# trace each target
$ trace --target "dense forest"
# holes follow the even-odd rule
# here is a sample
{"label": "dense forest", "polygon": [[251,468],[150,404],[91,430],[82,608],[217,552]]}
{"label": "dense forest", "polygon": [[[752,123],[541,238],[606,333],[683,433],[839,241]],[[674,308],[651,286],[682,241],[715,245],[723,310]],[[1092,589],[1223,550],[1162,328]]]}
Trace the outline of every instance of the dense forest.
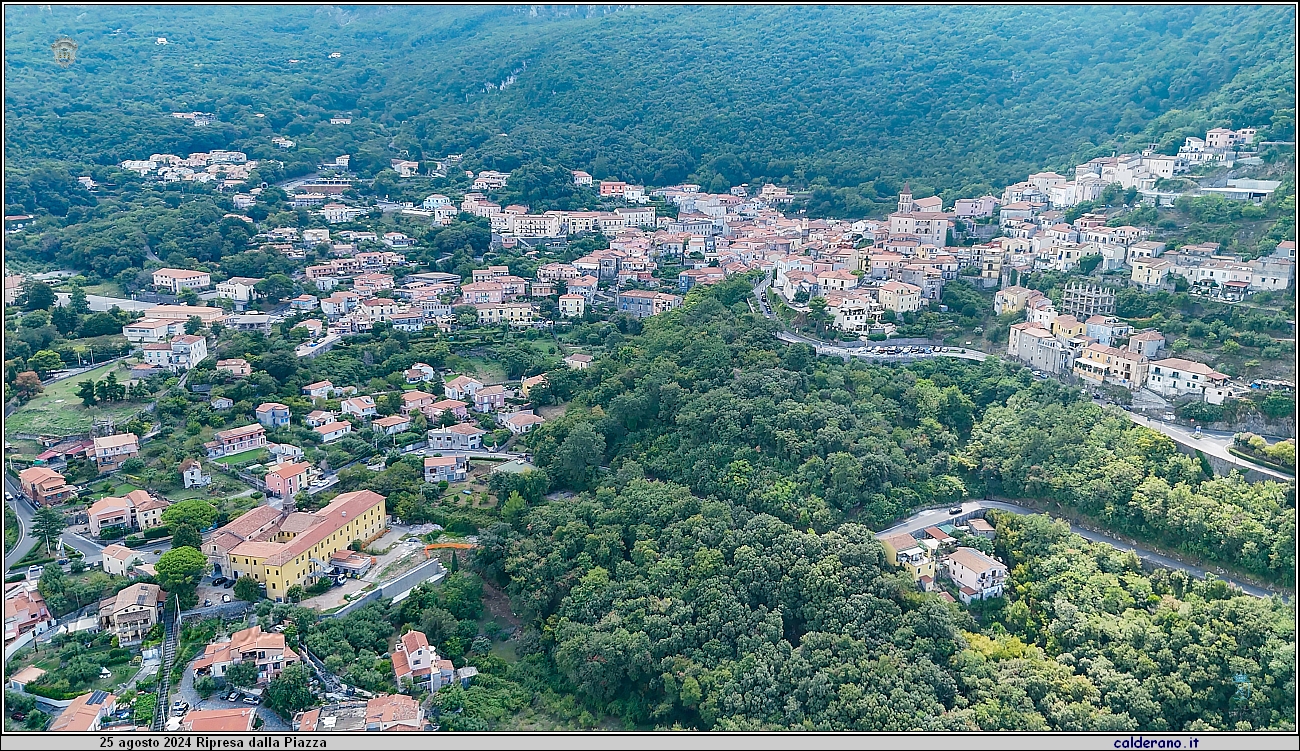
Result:
{"label": "dense forest", "polygon": [[[1013,564],[1012,594],[981,615],[982,626],[967,612],[915,591],[907,577],[893,572],[869,529],[853,522],[819,535],[724,500],[702,500],[678,484],[629,479],[572,502],[547,504],[489,536],[483,563],[508,587],[521,614],[538,625],[513,673],[539,693],[574,697],[585,718],[614,714],[631,725],[728,730],[1176,730],[1294,728],[1294,611],[1279,601],[1236,596],[1221,582],[1192,582],[1180,573],[1143,574],[1135,556],[1085,541],[1043,516],[999,518],[998,552]],[[1239,694],[1233,675],[1247,675],[1255,688],[1246,701]]]}
{"label": "dense forest", "polygon": [[[283,133],[299,140],[299,148],[278,157],[308,165],[317,156],[348,152],[364,173],[382,169],[390,156],[430,159],[465,151],[471,165],[508,170],[537,159],[652,185],[694,179],[711,189],[769,180],[815,190],[812,201],[862,213],[894,195],[904,178],[922,191],[973,192],[1125,146],[1175,146],[1183,136],[1222,124],[1261,126],[1270,138],[1294,139],[1294,10],[1283,7],[940,8],[915,6],[856,8],[608,7],[277,7],[252,15],[223,7],[147,8],[28,6],[6,8],[6,147],[11,164],[48,159],[105,164],[151,154],[233,147],[271,158],[270,136]],[[61,33],[78,41],[77,62],[65,70],[54,63],[49,45]],[[218,123],[198,129],[168,113],[197,110],[217,113]],[[330,126],[327,118],[343,112],[355,118],[350,126]]]}
{"label": "dense forest", "polygon": [[550,392],[571,402],[565,416],[540,426],[527,437],[539,464],[563,487],[593,488],[604,466],[628,476],[645,475],[686,485],[697,495],[719,498],[804,528],[827,530],[846,520],[878,527],[922,505],[948,503],[988,491],[1050,502],[1207,559],[1228,563],[1263,578],[1286,583],[1295,577],[1295,500],[1292,486],[1212,478],[1197,460],[1178,453],[1170,440],[1104,409],[1055,381],[1035,381],[1023,367],[993,357],[977,365],[942,358],[897,368],[819,360],[806,345],[785,346],[771,337],[770,323],[749,313],[744,301],[749,290],[746,280],[732,280],[692,297],[677,311],[645,321],[643,331],[587,370],[552,373]]}

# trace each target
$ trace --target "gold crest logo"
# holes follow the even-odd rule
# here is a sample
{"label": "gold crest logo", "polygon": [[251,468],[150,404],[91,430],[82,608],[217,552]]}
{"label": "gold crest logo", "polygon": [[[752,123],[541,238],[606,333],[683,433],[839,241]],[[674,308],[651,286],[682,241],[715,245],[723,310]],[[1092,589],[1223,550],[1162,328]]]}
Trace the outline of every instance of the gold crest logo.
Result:
{"label": "gold crest logo", "polygon": [[52,45],[55,59],[62,67],[66,68],[75,61],[75,56],[78,45],[74,40],[66,36],[62,36],[55,41]]}

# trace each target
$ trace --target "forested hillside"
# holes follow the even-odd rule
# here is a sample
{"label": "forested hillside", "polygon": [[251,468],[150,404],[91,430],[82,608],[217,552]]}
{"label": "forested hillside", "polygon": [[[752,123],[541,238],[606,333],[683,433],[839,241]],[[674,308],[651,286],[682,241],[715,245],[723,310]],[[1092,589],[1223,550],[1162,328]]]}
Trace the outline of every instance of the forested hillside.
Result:
{"label": "forested hillside", "polygon": [[1052,502],[1205,559],[1231,564],[1258,577],[1284,583],[1294,579],[1295,500],[1292,486],[1211,478],[1197,461],[1177,452],[1170,439],[1097,406],[1056,381],[1035,381],[1021,365],[991,358],[978,365],[941,358],[900,369],[828,362],[803,344],[788,347],[772,338],[768,321],[749,314],[744,301],[749,283],[737,278],[690,297],[683,308],[645,321],[642,333],[587,370],[552,373],[550,391],[571,403],[565,416],[540,426],[527,437],[538,461],[562,487],[591,488],[604,464],[627,476],[648,475],[689,486],[697,495],[719,497],[803,528],[830,529],[849,519],[878,528],[922,505],[949,503],[988,491]]}
{"label": "forested hillside", "polygon": [[[589,8],[560,12],[521,8],[265,8],[254,14],[223,7],[147,9],[29,6],[6,8],[6,146],[17,164],[50,158],[101,163],[224,146],[270,155],[269,136],[289,133],[308,154],[354,153],[354,165],[380,167],[401,152],[418,159],[465,151],[478,166],[509,169],[536,158],[654,185],[694,179],[713,189],[761,180],[849,189],[820,199],[846,211],[866,211],[910,178],[916,191],[974,192],[1045,166],[1061,167],[1122,145],[1173,144],[1183,135],[1221,124],[1262,126],[1272,138],[1293,139],[1295,10],[1284,7],[1069,7]],[[53,62],[49,43],[67,33],[79,42],[78,62],[65,71]],[[203,129],[168,117],[172,110],[216,112],[221,122]],[[330,115],[347,112],[355,119],[350,127],[328,126]]]}

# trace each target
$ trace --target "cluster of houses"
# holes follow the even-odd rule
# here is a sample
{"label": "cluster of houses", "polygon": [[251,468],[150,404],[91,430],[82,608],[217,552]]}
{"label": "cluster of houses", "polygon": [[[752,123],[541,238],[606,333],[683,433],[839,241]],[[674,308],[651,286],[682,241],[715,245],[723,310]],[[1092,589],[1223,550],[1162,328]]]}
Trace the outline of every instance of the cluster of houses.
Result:
{"label": "cluster of houses", "polygon": [[[410,631],[398,638],[392,651],[397,693],[328,703],[296,714],[291,722],[294,733],[363,732],[418,732],[432,729],[420,701],[408,693],[413,690],[436,691],[456,683],[466,688],[477,674],[475,667],[453,668],[451,661],[440,657],[420,631]],[[291,666],[302,662],[302,658],[287,641],[281,625],[268,633],[256,625],[235,632],[206,645],[203,653],[192,664],[195,675],[223,679],[232,665],[249,663],[257,669],[250,685],[236,688],[259,692]],[[122,714],[114,694],[94,690],[75,698],[49,728],[54,732],[114,732],[144,730]],[[101,605],[101,615],[123,622],[128,644],[135,633],[158,622],[166,594],[154,585],[136,584]],[[253,732],[256,721],[256,707],[241,707],[191,710],[174,719],[168,729],[182,732],[215,733]],[[37,668],[29,668],[14,677],[18,690],[45,672]],[[115,633],[124,633],[113,625]]]}
{"label": "cluster of houses", "polygon": [[1025,311],[1027,320],[1010,326],[1007,354],[1042,372],[1059,375],[1072,374],[1088,383],[1118,385],[1135,391],[1144,388],[1162,397],[1178,398],[1190,395],[1213,404],[1220,404],[1227,398],[1241,395],[1247,388],[1230,383],[1229,377],[1202,363],[1160,355],[1166,344],[1165,336],[1154,330],[1137,331],[1112,315],[1095,314],[1085,317],[1058,313],[1053,302],[1040,292],[1017,286],[1001,289],[995,296],[995,313]]}
{"label": "cluster of houses", "polygon": [[117,165],[122,169],[138,173],[141,177],[153,175],[162,182],[188,181],[205,183],[214,181],[222,189],[233,188],[243,184],[259,163],[255,160],[249,161],[245,152],[222,150],[215,151],[192,153],[185,157],[169,154],[154,154],[144,160],[126,160]]}
{"label": "cluster of houses", "polygon": [[[905,533],[889,534],[878,536],[891,563],[908,574],[922,591],[938,591],[943,598],[952,601],[959,600],[964,604],[1000,596],[1004,593],[1008,574],[1008,566],[972,547],[961,546],[953,533],[959,531],[968,535],[992,539],[996,533],[992,525],[982,518],[972,518],[961,525],[945,524],[928,527],[916,535]],[[942,579],[950,580],[957,593],[956,599],[939,584]]]}

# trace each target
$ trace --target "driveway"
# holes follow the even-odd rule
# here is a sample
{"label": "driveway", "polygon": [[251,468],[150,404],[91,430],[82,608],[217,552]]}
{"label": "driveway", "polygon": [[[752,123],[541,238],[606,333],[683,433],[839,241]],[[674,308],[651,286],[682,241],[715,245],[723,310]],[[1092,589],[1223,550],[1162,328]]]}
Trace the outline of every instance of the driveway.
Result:
{"label": "driveway", "polygon": [[[194,677],[192,667],[187,666],[179,685],[173,687],[171,693],[172,701],[179,699],[189,704],[191,710],[205,710],[239,708],[244,708],[248,706],[242,702],[229,702],[224,699],[225,693],[220,691],[203,701],[193,687]],[[291,721],[286,721],[269,709],[260,705],[256,708],[258,716],[262,718],[264,725],[258,732],[288,732],[292,730]]]}
{"label": "driveway", "polygon": [[[979,516],[989,509],[997,509],[1020,515],[1043,514],[1047,512],[1017,504],[1007,500],[987,499],[980,501],[969,501],[962,503],[960,514],[954,514],[945,509],[925,509],[915,513],[876,535],[879,539],[901,533],[913,534],[928,527]],[[1208,570],[1148,549],[1132,541],[1124,540],[1070,523],[1070,530],[1090,541],[1104,543],[1122,551],[1133,552],[1140,558],[1164,568],[1182,570],[1204,580]],[[1255,597],[1268,597],[1277,594],[1262,587],[1232,579],[1220,569],[1216,572],[1229,585]]]}
{"label": "driveway", "polygon": [[409,558],[410,568],[423,562],[423,544],[419,540],[399,542],[399,538],[408,532],[409,527],[392,525],[390,531],[370,545],[371,549],[382,549],[391,546],[391,550],[381,555],[376,556],[376,562],[362,578],[347,579],[343,585],[332,587],[323,594],[305,599],[299,604],[320,611],[328,610],[346,604],[345,596],[362,592],[368,585],[380,583],[382,574],[384,580],[395,578],[402,570],[396,570],[383,574],[389,565]]}
{"label": "driveway", "polygon": [[1208,455],[1228,462],[1245,470],[1252,470],[1274,481],[1285,483],[1295,482],[1295,478],[1263,466],[1255,464],[1230,453],[1227,448],[1233,444],[1233,433],[1224,431],[1202,430],[1198,437],[1195,430],[1130,412],[1125,412],[1133,422],[1160,432],[1183,445],[1193,447]]}

